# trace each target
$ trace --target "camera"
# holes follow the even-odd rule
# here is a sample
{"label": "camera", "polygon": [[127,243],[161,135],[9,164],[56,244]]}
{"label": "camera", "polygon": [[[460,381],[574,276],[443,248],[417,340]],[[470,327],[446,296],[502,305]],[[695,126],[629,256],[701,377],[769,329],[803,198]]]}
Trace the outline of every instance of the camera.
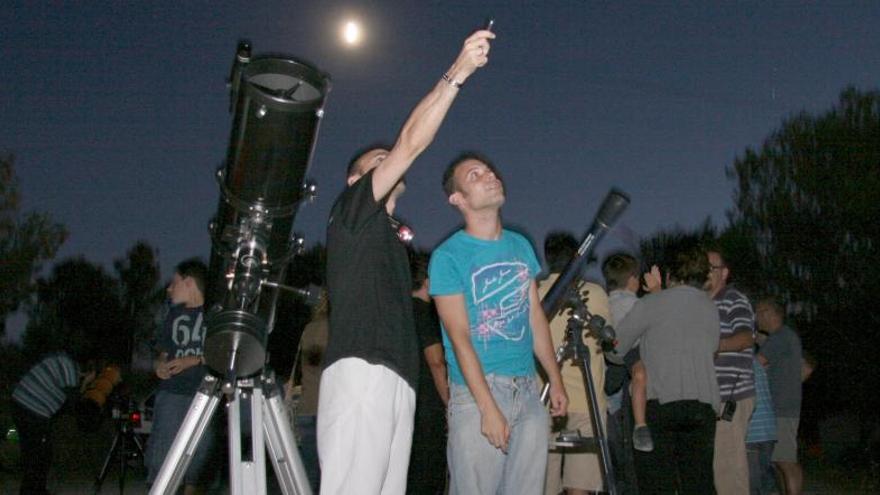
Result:
{"label": "camera", "polygon": [[720,420],[729,422],[733,420],[735,414],[736,408],[736,402],[732,400],[728,400],[724,402],[724,403],[721,415],[720,416]]}

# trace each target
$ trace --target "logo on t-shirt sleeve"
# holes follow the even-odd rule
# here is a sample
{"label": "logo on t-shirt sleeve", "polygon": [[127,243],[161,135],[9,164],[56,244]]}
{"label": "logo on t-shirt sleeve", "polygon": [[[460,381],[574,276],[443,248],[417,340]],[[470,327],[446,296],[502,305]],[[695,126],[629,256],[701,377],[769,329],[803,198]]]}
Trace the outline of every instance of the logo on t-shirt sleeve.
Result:
{"label": "logo on t-shirt sleeve", "polygon": [[472,299],[477,311],[477,326],[471,330],[485,341],[495,338],[514,341],[522,340],[529,326],[528,314],[529,306],[529,289],[531,279],[527,265],[522,262],[504,262],[487,265],[478,269],[471,276]]}

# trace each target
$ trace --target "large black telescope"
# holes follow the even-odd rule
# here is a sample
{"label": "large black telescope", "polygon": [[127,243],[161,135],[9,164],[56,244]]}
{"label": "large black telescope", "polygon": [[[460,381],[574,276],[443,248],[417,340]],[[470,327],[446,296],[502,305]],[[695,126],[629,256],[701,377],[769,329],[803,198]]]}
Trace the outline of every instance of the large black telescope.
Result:
{"label": "large black telescope", "polygon": [[614,224],[629,204],[629,198],[620,191],[612,190],[606,197],[601,206],[590,229],[579,246],[578,250],[549,290],[542,301],[542,307],[549,321],[563,308],[571,293],[570,289],[582,279],[584,269],[596,244]]}
{"label": "large black telescope", "polygon": [[252,57],[250,43],[240,42],[230,76],[230,111],[234,114],[226,160],[217,172],[220,194],[218,210],[209,227],[212,245],[207,292],[208,313],[204,355],[207,365],[215,372],[230,378],[252,376],[262,369],[266,360],[266,343],[273,326],[275,306],[287,266],[303,242],[292,234],[293,220],[300,204],[314,192],[314,187],[305,183],[330,82],[329,77],[308,64],[292,58]]}

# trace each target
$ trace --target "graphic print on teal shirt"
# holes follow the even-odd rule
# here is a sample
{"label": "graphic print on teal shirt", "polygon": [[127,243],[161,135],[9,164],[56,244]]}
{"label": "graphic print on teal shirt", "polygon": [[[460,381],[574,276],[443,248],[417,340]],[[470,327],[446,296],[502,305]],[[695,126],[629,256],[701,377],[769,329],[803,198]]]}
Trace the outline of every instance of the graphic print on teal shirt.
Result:
{"label": "graphic print on teal shirt", "polygon": [[[461,294],[464,298],[468,316],[471,343],[481,364],[484,374],[496,374],[508,376],[532,376],[535,372],[532,348],[533,339],[529,319],[529,288],[540,269],[532,247],[524,237],[516,233],[504,230],[499,240],[489,241],[475,238],[462,231],[457,232],[434,251],[429,268],[430,291],[433,296]],[[445,327],[443,337],[451,382],[463,384],[464,380]]]}
{"label": "graphic print on teal shirt", "polygon": [[480,268],[471,276],[471,298],[478,311],[477,325],[471,328],[482,342],[486,342],[494,335],[507,340],[518,341],[523,339],[529,329],[528,310],[528,293],[530,284],[529,269],[525,262],[514,261],[494,263]]}

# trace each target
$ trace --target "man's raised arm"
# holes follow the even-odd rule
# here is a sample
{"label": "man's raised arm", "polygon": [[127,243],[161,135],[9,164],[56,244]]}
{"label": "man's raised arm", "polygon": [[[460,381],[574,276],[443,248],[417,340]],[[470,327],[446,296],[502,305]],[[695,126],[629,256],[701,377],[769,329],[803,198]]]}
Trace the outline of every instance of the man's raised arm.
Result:
{"label": "man's raised arm", "polygon": [[378,201],[385,197],[403,176],[416,158],[422,153],[433,140],[460,87],[477,68],[484,66],[488,62],[489,40],[494,39],[495,35],[491,31],[479,30],[465,40],[463,47],[456,60],[431,91],[417,105],[405,123],[395,144],[388,155],[373,173],[373,197]]}

